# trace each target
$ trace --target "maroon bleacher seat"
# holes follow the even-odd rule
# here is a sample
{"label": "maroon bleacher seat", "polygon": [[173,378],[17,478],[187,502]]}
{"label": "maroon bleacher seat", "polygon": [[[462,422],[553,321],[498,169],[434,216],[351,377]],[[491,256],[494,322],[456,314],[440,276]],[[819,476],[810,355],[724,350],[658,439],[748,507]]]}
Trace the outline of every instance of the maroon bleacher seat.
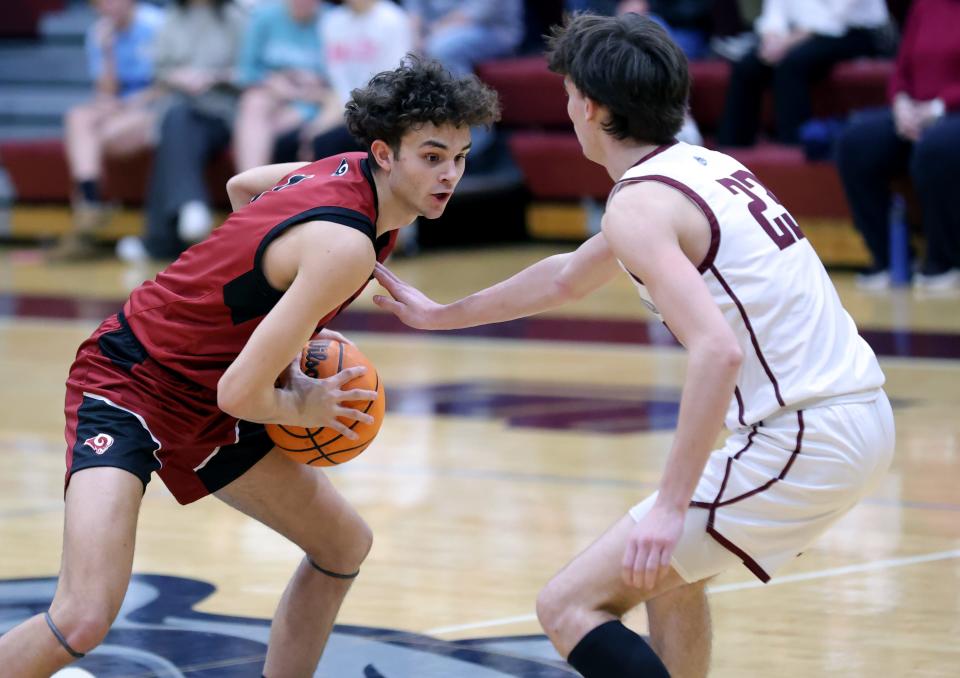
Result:
{"label": "maroon bleacher seat", "polygon": [[[547,69],[544,57],[534,56],[499,60],[481,64],[477,71],[482,79],[499,91],[504,108],[503,125],[511,130],[510,148],[535,199],[575,200],[585,196],[604,198],[612,183],[602,168],[583,158],[566,113],[566,100],[561,78]],[[840,183],[830,162],[807,163],[799,149],[770,144],[761,144],[752,148],[730,150],[732,154],[753,170],[793,210],[803,216],[844,218],[848,214]],[[65,202],[69,199],[70,183],[60,140],[6,142],[0,145],[0,161],[10,174],[19,201],[27,202]],[[860,60],[836,66],[829,79],[813,90],[816,115],[838,115],[857,108],[883,104],[891,64],[884,61]],[[691,62],[692,89],[691,109],[702,128],[708,134],[715,128],[721,114],[729,75],[729,65],[721,61]],[[110,198],[131,205],[142,204],[150,166],[149,152],[128,158],[110,160],[107,164],[104,188]],[[225,153],[210,168],[207,181],[218,204],[225,205],[224,183],[231,173],[230,159]]]}
{"label": "maroon bleacher seat", "polygon": [[514,158],[523,173],[526,185],[535,198],[557,200],[589,196],[604,199],[612,186],[612,181],[604,168],[586,159],[574,134],[565,132],[531,132],[516,132],[511,136],[509,144]]}
{"label": "maroon bleacher seat", "polygon": [[751,170],[777,197],[790,211],[797,215],[810,218],[827,218],[844,219],[850,215],[841,182],[834,165],[827,161],[810,162],[805,159],[802,149],[773,143],[762,143],[750,148],[730,148],[720,149],[737,159]]}
{"label": "maroon bleacher seat", "polygon": [[39,22],[42,15],[48,12],[64,9],[65,0],[6,0],[3,4],[3,17],[0,21],[0,38],[12,38],[35,37],[38,33]]}
{"label": "maroon bleacher seat", "polygon": [[[512,130],[510,148],[535,199],[548,200],[576,199],[587,196],[603,199],[613,183],[601,167],[583,158],[566,113],[566,101],[560,77],[547,69],[545,59],[534,56],[485,63],[478,70],[479,77],[499,91],[504,109],[503,124]],[[844,218],[849,215],[838,174],[830,162],[807,162],[801,149],[762,142],[753,148],[725,149],[754,171],[794,212],[806,217]],[[842,64],[835,68],[828,79],[814,88],[814,111],[817,116],[841,115],[859,108],[881,105],[886,101],[886,86],[892,67],[889,61],[863,59]],[[715,130],[721,118],[731,66],[725,61],[712,60],[691,62],[691,111],[703,131],[708,134]],[[767,127],[773,122],[769,101],[763,118]]]}
{"label": "maroon bleacher seat", "polygon": [[[0,163],[7,170],[14,188],[17,201],[23,203],[67,202],[70,198],[71,182],[61,139],[9,141],[0,143]],[[152,159],[152,152],[145,151],[127,157],[107,159],[102,191],[107,199],[131,206],[143,205]],[[228,203],[225,191],[225,184],[234,171],[229,154],[223,153],[209,166],[206,175],[207,185],[216,206],[225,207]]]}
{"label": "maroon bleacher seat", "polygon": [[566,113],[566,97],[561,76],[548,70],[545,58],[538,56],[530,56],[495,60],[479,64],[476,71],[479,77],[499,93],[503,109],[502,125],[521,128],[526,127],[572,129]]}

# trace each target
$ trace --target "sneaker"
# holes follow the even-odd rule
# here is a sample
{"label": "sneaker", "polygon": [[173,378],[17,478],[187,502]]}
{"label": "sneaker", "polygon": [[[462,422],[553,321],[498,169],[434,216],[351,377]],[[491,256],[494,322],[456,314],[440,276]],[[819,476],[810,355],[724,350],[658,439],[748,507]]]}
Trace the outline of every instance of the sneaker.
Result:
{"label": "sneaker", "polygon": [[118,241],[116,247],[116,254],[119,259],[125,263],[136,264],[143,263],[149,260],[149,255],[145,246],[141,238],[134,236],[125,236]]}
{"label": "sneaker", "polygon": [[77,232],[85,234],[92,234],[102,229],[109,222],[115,207],[107,204],[98,202],[94,203],[83,201],[78,201],[73,204],[72,218],[73,217],[74,228]]}
{"label": "sneaker", "polygon": [[103,258],[108,251],[100,247],[93,237],[88,234],[71,231],[62,237],[46,254],[46,260],[51,263],[66,263],[88,261]]}
{"label": "sneaker", "polygon": [[213,224],[213,219],[211,211],[202,201],[195,200],[186,203],[180,208],[178,220],[178,235],[185,243],[194,243],[202,241],[210,234]]}
{"label": "sneaker", "polygon": [[891,276],[889,270],[885,269],[878,270],[874,269],[864,273],[855,275],[855,284],[858,289],[870,292],[879,292],[889,290],[891,286]]}
{"label": "sneaker", "polygon": [[915,276],[913,284],[915,290],[929,292],[938,292],[960,290],[960,269],[951,269],[945,272],[934,274],[927,274],[919,273]]}

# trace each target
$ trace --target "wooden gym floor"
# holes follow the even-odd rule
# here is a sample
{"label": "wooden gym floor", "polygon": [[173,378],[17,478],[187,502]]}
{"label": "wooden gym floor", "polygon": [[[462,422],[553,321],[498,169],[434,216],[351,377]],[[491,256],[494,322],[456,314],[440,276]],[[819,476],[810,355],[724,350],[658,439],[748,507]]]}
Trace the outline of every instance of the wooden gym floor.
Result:
{"label": "wooden gym floor", "polygon": [[[451,678],[572,675],[542,641],[533,612],[536,592],[552,573],[655,487],[670,439],[684,367],[683,353],[647,318],[625,279],[559,314],[468,333],[429,335],[403,331],[363,298],[337,323],[377,365],[386,384],[390,411],[379,439],[362,457],[329,474],[375,529],[375,546],[339,617],[339,626],[317,675],[333,678]],[[712,676],[844,677],[957,676],[960,667],[960,297],[920,298],[907,289],[874,296],[856,292],[847,273],[835,278],[847,308],[880,354],[897,415],[898,441],[895,466],[881,487],[768,585],[762,586],[744,570],[722,576],[710,589],[716,633]],[[46,606],[59,565],[62,513],[63,381],[77,346],[147,272],[112,262],[49,267],[31,250],[6,247],[0,258],[0,631]],[[78,665],[94,676],[259,676],[268,619],[300,555],[294,547],[211,498],[183,508],[154,480],[143,503],[134,581],[119,621],[105,645]],[[395,262],[395,271],[445,301],[499,279],[557,248],[533,247],[433,254]],[[638,613],[632,623],[642,631],[646,621]]]}

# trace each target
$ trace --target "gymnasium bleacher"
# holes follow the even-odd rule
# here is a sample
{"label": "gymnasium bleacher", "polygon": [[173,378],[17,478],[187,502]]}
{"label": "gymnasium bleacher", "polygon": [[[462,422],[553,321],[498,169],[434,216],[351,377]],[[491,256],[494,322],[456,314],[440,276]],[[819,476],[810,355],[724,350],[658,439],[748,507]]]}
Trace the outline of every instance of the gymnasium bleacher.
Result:
{"label": "gymnasium bleacher", "polygon": [[[61,140],[63,112],[88,95],[90,88],[83,51],[83,31],[93,16],[88,5],[61,0],[12,0],[11,15],[0,36],[0,166],[9,179],[5,199],[13,205],[8,218],[0,223],[0,237],[41,240],[70,228],[69,200],[70,184]],[[589,233],[584,198],[603,199],[612,183],[602,169],[583,158],[566,115],[564,94],[559,77],[549,72],[541,55],[530,55],[484,63],[478,69],[479,76],[498,90],[502,98],[508,149],[523,176],[527,233],[534,238],[582,240]],[[750,168],[790,207],[827,264],[860,265],[868,261],[862,242],[850,224],[845,198],[835,169],[829,160],[807,161],[802,149],[764,142],[753,147],[729,150]],[[839,65],[815,93],[816,116],[842,116],[858,108],[883,104],[891,63],[884,60],[859,60]],[[139,213],[150,165],[149,153],[107,163],[104,189],[109,199],[120,205],[104,238],[139,232],[142,223]],[[709,142],[722,110],[729,68],[723,60],[692,62],[692,112]],[[222,207],[226,204],[222,187],[232,171],[226,155],[212,165],[207,178]],[[0,201],[5,190],[0,180]]]}

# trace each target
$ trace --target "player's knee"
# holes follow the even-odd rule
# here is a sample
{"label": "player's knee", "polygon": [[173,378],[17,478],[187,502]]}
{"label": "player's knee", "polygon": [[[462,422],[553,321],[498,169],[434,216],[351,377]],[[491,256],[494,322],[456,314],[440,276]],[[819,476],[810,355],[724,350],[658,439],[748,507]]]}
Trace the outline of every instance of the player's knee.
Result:
{"label": "player's knee", "polygon": [[109,632],[117,612],[107,605],[100,605],[88,603],[82,603],[77,605],[65,606],[58,609],[51,609],[51,618],[66,642],[75,651],[84,654],[88,653],[101,644]]}
{"label": "player's knee", "polygon": [[371,527],[363,519],[358,517],[354,529],[355,531],[353,540],[357,549],[359,556],[359,560],[358,565],[364,561],[372,548],[373,542],[373,532]]}
{"label": "player's knee", "polygon": [[536,602],[536,614],[541,625],[550,637],[554,637],[562,632],[563,628],[569,625],[571,617],[576,614],[576,606],[570,596],[566,593],[565,588],[558,578],[554,578],[539,592]]}
{"label": "player's knee", "polygon": [[359,515],[353,513],[340,521],[339,528],[332,536],[328,530],[312,544],[301,546],[312,561],[329,570],[346,573],[356,571],[366,558],[373,545],[373,531]]}

